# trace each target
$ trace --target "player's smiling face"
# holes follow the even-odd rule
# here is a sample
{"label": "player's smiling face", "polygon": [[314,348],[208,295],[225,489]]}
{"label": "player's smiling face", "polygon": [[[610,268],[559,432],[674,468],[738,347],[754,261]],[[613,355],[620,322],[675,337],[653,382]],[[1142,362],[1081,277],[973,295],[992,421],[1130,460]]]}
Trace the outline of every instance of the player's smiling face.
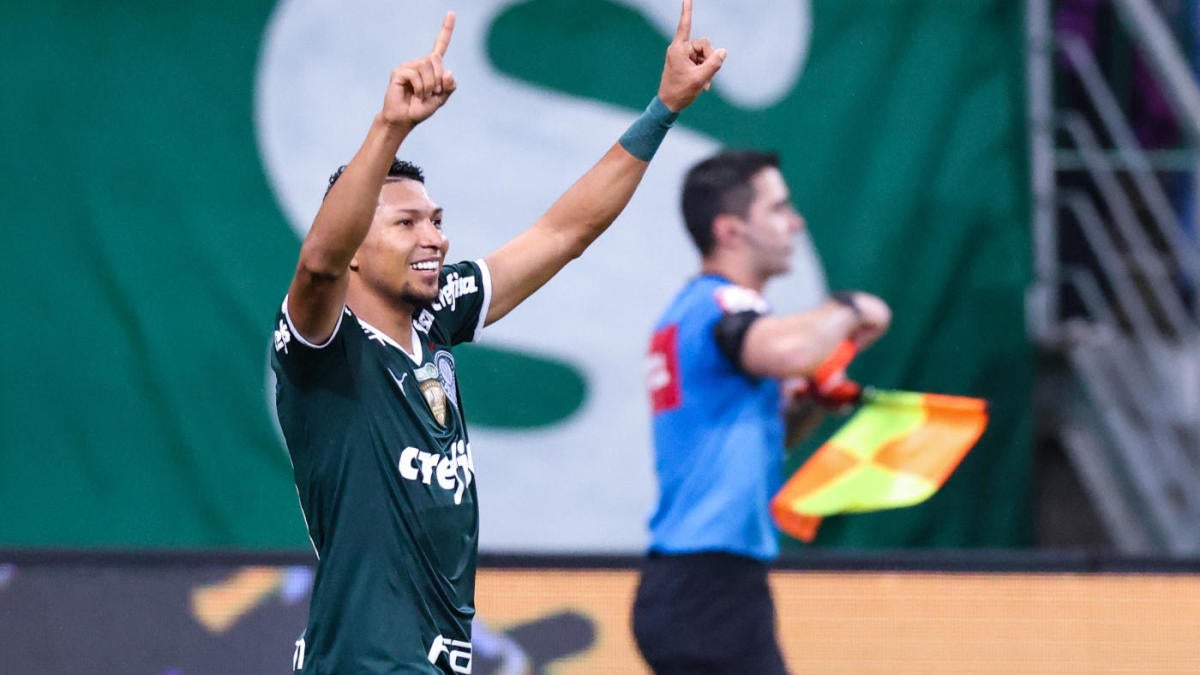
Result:
{"label": "player's smiling face", "polygon": [[368,233],[355,255],[355,268],[368,286],[392,299],[399,299],[413,306],[427,305],[437,297],[439,274],[450,244],[442,230],[442,210],[430,197],[423,183],[408,179],[386,181],[381,190],[378,204]]}

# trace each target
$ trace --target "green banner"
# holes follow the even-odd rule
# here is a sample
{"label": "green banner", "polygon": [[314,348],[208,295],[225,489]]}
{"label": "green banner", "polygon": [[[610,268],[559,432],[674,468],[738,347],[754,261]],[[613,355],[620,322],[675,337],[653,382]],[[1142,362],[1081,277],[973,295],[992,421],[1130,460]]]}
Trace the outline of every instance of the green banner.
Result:
{"label": "green banner", "polygon": [[[457,9],[460,21],[446,59],[461,85],[450,104],[412,136],[401,152],[426,168],[431,193],[446,209],[452,256],[478,259],[525,227],[607,148],[651,97],[678,6],[649,0],[597,1],[357,2],[335,8],[314,0],[94,4],[63,0],[0,9],[0,35],[9,53],[0,108],[5,215],[0,389],[0,546],[307,548],[288,461],[272,421],[266,354],[274,317],[329,171],[352,156],[377,106],[390,68],[427,50],[446,8]],[[491,550],[637,551],[654,492],[641,358],[653,317],[697,264],[677,214],[677,191],[685,166],[724,145],[776,148],[824,266],[810,256],[772,291],[784,310],[810,305],[825,286],[874,291],[894,306],[894,330],[855,364],[851,375],[879,386],[986,397],[992,403],[992,427],[941,492],[922,507],[826,521],[817,543],[852,546],[1016,546],[1030,543],[1031,352],[1024,335],[1022,301],[1029,267],[1020,9],[1005,0],[858,2],[798,0],[752,11],[737,3],[696,0],[696,30],[731,52],[715,87],[680,119],[626,214],[582,259],[458,357],[479,472],[484,547]]]}

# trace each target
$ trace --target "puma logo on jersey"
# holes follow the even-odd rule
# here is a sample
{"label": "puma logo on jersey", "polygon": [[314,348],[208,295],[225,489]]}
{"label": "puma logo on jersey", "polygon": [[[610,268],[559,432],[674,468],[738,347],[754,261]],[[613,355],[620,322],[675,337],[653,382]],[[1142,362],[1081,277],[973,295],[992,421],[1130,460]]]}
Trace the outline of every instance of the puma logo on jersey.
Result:
{"label": "puma logo on jersey", "polygon": [[408,376],[408,372],[404,372],[401,377],[397,378],[390,368],[386,368],[394,383],[397,387],[401,396],[405,395],[404,387],[404,383]]}
{"label": "puma logo on jersey", "polygon": [[435,480],[437,485],[444,490],[454,491],[454,504],[461,504],[464,492],[473,479],[474,467],[469,443],[459,440],[452,444],[450,454],[446,455],[427,452],[411,446],[405,448],[401,451],[398,463],[398,469],[402,478],[412,481],[418,481],[426,485],[433,485]]}
{"label": "puma logo on jersey", "polygon": [[434,311],[440,311],[447,306],[452,312],[456,307],[456,299],[478,291],[475,276],[462,277],[456,272],[450,272],[447,276],[445,284],[440,290],[437,300],[432,306]]}

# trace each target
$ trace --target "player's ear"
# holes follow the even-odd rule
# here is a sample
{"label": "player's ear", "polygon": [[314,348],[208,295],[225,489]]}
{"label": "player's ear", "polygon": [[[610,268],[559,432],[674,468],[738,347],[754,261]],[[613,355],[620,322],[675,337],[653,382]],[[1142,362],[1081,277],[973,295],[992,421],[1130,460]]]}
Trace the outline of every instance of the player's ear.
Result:
{"label": "player's ear", "polygon": [[737,216],[732,214],[724,213],[716,216],[713,221],[712,226],[714,242],[720,246],[729,246],[740,237],[741,230],[744,226],[742,219]]}

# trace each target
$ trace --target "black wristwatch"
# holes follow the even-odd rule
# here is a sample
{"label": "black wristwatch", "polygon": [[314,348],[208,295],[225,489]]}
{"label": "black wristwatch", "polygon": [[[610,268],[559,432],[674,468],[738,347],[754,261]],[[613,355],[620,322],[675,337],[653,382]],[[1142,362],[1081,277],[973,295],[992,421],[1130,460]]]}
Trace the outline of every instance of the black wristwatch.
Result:
{"label": "black wristwatch", "polygon": [[856,320],[861,321],[864,315],[856,300],[854,291],[838,291],[830,294],[830,299],[838,303],[851,309],[855,316]]}

